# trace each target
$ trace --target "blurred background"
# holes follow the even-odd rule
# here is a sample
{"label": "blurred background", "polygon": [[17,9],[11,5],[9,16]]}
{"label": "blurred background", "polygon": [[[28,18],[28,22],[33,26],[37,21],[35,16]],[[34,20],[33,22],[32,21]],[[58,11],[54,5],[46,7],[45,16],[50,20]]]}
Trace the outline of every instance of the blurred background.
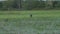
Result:
{"label": "blurred background", "polygon": [[0,0],[0,10],[34,10],[47,9],[60,9],[60,0]]}

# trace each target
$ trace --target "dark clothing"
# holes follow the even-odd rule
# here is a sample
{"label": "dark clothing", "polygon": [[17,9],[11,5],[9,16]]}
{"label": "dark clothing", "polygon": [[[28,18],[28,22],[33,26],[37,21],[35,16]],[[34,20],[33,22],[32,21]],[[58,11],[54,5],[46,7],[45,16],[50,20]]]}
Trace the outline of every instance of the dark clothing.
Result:
{"label": "dark clothing", "polygon": [[29,16],[32,17],[32,14]]}

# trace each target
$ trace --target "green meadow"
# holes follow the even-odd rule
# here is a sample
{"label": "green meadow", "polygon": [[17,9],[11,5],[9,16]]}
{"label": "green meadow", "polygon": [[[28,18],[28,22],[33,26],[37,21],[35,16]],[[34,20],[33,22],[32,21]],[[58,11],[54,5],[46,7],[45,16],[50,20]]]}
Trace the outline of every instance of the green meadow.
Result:
{"label": "green meadow", "polygon": [[[0,11],[0,34],[60,34],[60,10],[29,10],[31,11],[25,10],[27,11]],[[32,18],[31,19],[30,14],[32,14]]]}

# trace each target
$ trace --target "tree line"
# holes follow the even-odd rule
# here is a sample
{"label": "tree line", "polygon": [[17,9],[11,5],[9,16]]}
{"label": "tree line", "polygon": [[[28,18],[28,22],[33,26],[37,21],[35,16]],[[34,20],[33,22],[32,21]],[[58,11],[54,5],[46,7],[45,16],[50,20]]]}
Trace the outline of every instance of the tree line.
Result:
{"label": "tree line", "polygon": [[60,1],[45,1],[39,0],[41,1],[35,0],[10,0],[6,1],[0,2],[0,10],[13,10],[11,9],[15,10],[13,9],[20,10],[27,10],[38,9],[36,10],[41,9],[58,9],[59,8],[60,10]]}

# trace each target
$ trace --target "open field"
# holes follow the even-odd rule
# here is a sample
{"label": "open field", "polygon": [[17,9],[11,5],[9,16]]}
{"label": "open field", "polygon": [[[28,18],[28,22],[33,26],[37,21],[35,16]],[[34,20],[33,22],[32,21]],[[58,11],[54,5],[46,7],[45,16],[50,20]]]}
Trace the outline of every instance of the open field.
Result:
{"label": "open field", "polygon": [[[39,11],[41,10],[36,11],[32,10],[30,11],[14,11],[16,12],[12,11],[8,12],[7,11],[3,12],[1,10],[0,15],[0,34],[60,34],[60,10],[49,10],[51,11],[47,10],[43,10]],[[33,16],[31,19],[30,14],[34,15]],[[5,20],[8,19],[8,21]]]}

